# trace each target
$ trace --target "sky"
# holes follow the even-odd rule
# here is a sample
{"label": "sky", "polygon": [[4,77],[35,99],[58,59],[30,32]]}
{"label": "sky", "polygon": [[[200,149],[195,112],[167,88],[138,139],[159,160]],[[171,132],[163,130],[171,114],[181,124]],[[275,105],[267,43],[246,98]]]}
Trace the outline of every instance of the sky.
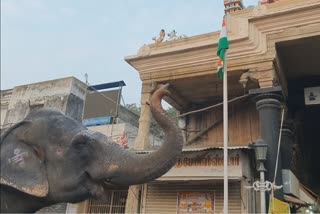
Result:
{"label": "sky", "polygon": [[[159,35],[160,29],[165,29],[167,34],[173,30],[179,35],[193,36],[220,30],[222,17],[224,12],[223,0],[164,0],[160,1],[150,0],[45,0],[1,0],[1,90],[8,89],[20,85],[73,76],[84,82],[86,72],[88,76],[88,80],[91,85],[123,80],[126,84],[122,91],[125,104],[140,103],[141,81],[137,71],[124,61],[125,56],[135,55],[142,45],[153,43],[152,38]],[[244,6],[256,5],[259,0],[243,0]]]}

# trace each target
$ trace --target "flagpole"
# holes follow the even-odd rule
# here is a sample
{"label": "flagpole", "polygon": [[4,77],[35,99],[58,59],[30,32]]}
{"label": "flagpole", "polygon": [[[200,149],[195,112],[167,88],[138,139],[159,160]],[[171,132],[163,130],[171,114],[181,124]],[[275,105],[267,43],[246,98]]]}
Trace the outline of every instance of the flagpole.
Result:
{"label": "flagpole", "polygon": [[223,65],[223,124],[224,138],[223,136],[224,142],[223,146],[224,156],[224,214],[228,214],[228,100],[227,71],[227,51],[226,49]]}
{"label": "flagpole", "polygon": [[227,49],[229,48],[229,44],[227,34],[227,17],[226,19],[227,14],[226,13],[223,19],[222,28],[220,34],[220,38],[219,40],[217,54],[219,58],[218,61],[218,67],[217,65],[218,75],[219,79],[223,79],[223,142],[224,140],[223,147],[224,157],[223,161],[224,187],[224,206],[223,213],[228,214],[228,139],[228,102],[227,69]]}
{"label": "flagpole", "polygon": [[227,50],[225,54],[223,73],[223,122],[224,138],[223,136],[224,142],[223,146],[224,154],[224,214],[228,214],[228,101],[227,72]]}

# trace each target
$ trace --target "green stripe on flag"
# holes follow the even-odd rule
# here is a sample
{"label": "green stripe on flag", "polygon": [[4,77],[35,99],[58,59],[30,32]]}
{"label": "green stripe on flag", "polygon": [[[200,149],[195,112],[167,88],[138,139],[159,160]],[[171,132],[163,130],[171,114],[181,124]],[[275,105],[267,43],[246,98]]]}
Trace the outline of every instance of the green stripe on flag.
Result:
{"label": "green stripe on flag", "polygon": [[219,39],[218,49],[217,54],[222,60],[224,60],[225,50],[229,48],[229,45],[227,37],[223,37]]}
{"label": "green stripe on flag", "polygon": [[225,17],[224,17],[219,41],[218,46],[217,54],[219,58],[217,67],[218,73],[218,75],[219,79],[223,79],[223,70],[225,58],[225,54],[227,49],[229,48],[229,44],[227,36],[227,32],[226,23]]}

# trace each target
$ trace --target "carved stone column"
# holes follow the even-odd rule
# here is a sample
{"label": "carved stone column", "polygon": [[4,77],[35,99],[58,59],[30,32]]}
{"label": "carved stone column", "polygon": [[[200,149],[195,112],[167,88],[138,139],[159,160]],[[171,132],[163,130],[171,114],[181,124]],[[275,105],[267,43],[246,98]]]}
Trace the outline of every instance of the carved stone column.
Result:
{"label": "carved stone column", "polygon": [[293,150],[294,138],[294,134],[292,130],[292,124],[288,122],[285,122],[282,129],[281,146],[282,167],[284,169],[288,169],[293,170],[293,161],[294,155]]}
{"label": "carved stone column", "polygon": [[150,142],[149,138],[150,132],[150,127],[152,119],[151,118],[151,113],[150,106],[146,103],[150,101],[151,94],[152,88],[151,84],[142,84],[141,101],[141,110],[139,122],[139,126],[137,138],[136,137],[134,148],[136,150],[144,150],[150,146]]}
{"label": "carved stone column", "polygon": [[259,66],[255,69],[251,69],[246,72],[242,74],[239,80],[239,83],[243,85],[245,89],[249,81],[251,82],[258,83],[260,88],[271,88],[277,85],[279,81],[274,69],[273,62],[269,61],[270,62],[265,62]]}
{"label": "carved stone column", "polygon": [[[275,174],[275,168],[277,155],[279,135],[280,128],[281,112],[281,104],[282,96],[280,95],[281,87],[272,87],[274,88],[262,89],[255,89],[250,91],[250,94],[254,95],[254,100],[256,103],[256,107],[259,113],[260,127],[260,134],[262,139],[268,144],[268,148],[266,164],[267,173],[266,180],[273,182]],[[282,169],[281,156],[281,152],[279,155],[277,172],[276,173],[276,185],[282,185],[282,175],[281,171]],[[281,189],[275,191],[275,196],[279,199],[283,199],[283,190]]]}
{"label": "carved stone column", "polygon": [[[143,150],[147,149],[150,145],[150,129],[152,118],[150,107],[150,106],[146,103],[150,101],[152,89],[152,84],[144,84],[143,82],[142,86],[141,99],[141,111],[140,115],[139,124],[138,134],[135,141],[134,149],[137,150]],[[125,213],[138,213],[139,207],[139,196],[141,193],[141,185],[134,185],[136,186],[131,186],[129,187],[127,199],[126,204],[126,208]]]}
{"label": "carved stone column", "polygon": [[125,213],[139,213],[139,197],[141,193],[141,185],[136,185],[134,186],[130,186],[128,190],[128,194],[127,198],[126,203]]}

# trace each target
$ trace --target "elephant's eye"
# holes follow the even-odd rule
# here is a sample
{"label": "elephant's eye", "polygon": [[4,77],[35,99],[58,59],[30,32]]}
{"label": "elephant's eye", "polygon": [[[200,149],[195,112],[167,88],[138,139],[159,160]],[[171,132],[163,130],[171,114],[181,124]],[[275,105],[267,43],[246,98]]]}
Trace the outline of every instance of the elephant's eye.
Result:
{"label": "elephant's eye", "polygon": [[82,161],[86,160],[90,157],[93,152],[93,148],[90,142],[84,141],[82,142],[77,142],[77,143],[72,145],[72,149],[74,153],[77,157],[81,157]]}
{"label": "elephant's eye", "polygon": [[92,140],[93,140],[91,136],[88,135],[87,132],[81,132],[78,134],[74,137],[73,136],[72,142],[72,146],[79,148],[84,147],[90,144]]}
{"label": "elephant's eye", "polygon": [[75,143],[72,145],[76,148],[81,148],[88,147],[89,144],[91,144],[87,141],[79,141]]}

